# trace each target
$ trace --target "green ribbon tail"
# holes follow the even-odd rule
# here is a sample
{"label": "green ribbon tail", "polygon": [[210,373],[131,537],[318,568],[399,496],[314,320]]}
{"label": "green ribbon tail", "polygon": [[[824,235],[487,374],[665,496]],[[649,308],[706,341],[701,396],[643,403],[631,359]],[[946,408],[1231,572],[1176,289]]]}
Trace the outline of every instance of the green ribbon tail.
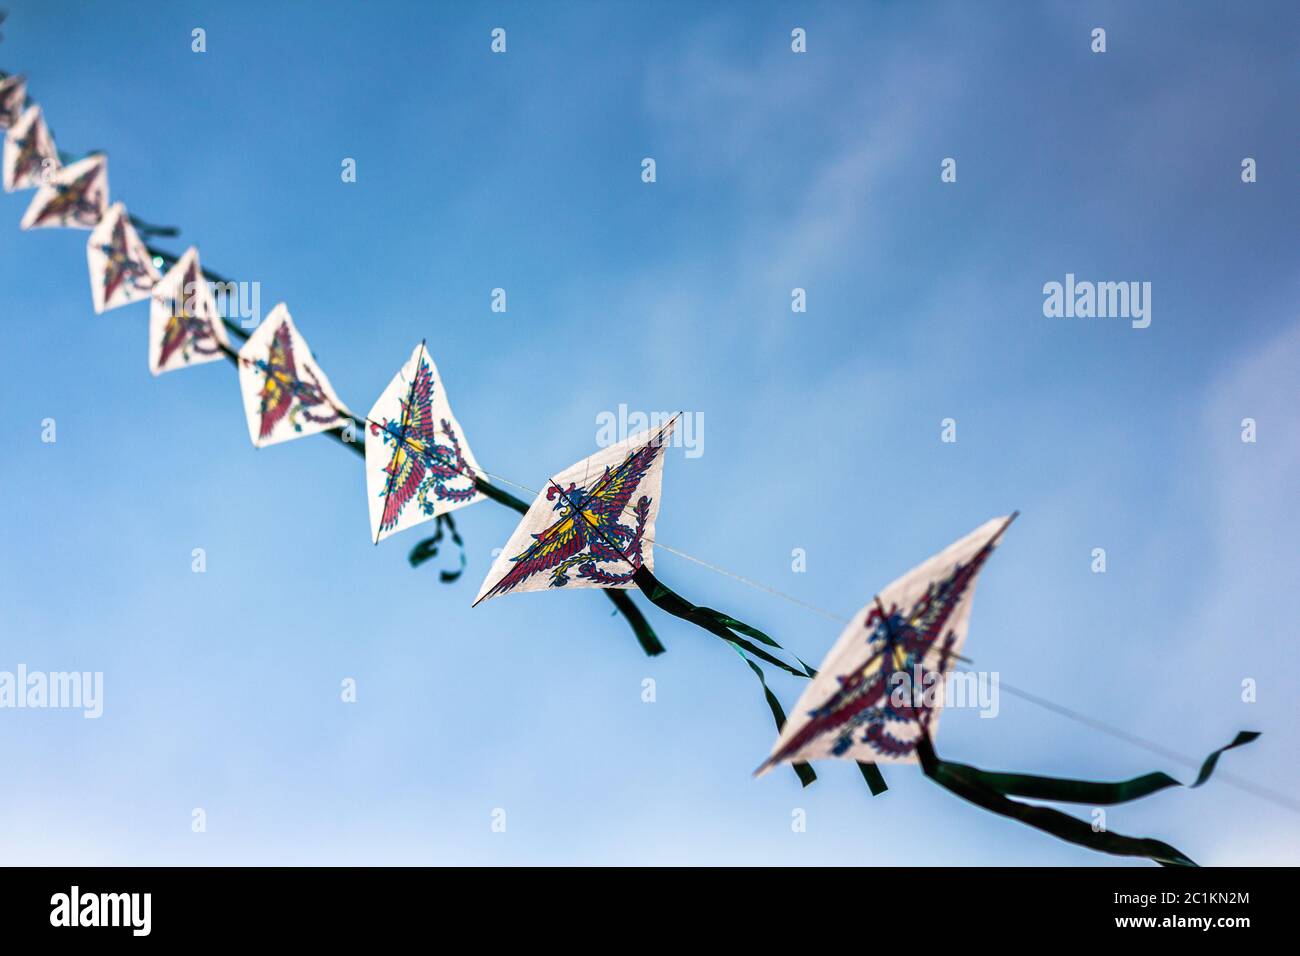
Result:
{"label": "green ribbon tail", "polygon": [[875,763],[858,761],[857,765],[873,796],[877,796],[887,791],[888,787],[883,775]]}
{"label": "green ribbon tail", "polygon": [[[993,772],[945,761],[950,771],[1003,795],[1060,802],[1106,806],[1137,800],[1170,787],[1186,786],[1165,772],[1155,772],[1119,782],[1098,782],[1020,774]],[[1261,735],[1257,732],[1242,731],[1228,744],[1214,751],[1206,757],[1195,780],[1188,788],[1198,787],[1211,777],[1221,754],[1228,750],[1250,743]]]}
{"label": "green ribbon tail", "polygon": [[[951,763],[938,757],[927,734],[923,733],[917,744],[917,751],[925,775],[954,794],[991,812],[1013,819],[1072,843],[1101,852],[1122,856],[1145,857],[1165,866],[1197,866],[1189,857],[1163,841],[1131,837],[1110,831],[1096,831],[1090,824],[1055,809],[1025,804],[1009,799],[1007,794],[1043,799],[1106,805],[1134,800],[1179,783],[1171,777],[1159,772],[1116,783],[1099,783],[1016,774],[991,773],[961,764]],[[1257,739],[1258,732],[1242,732],[1228,745],[1212,753],[1206,760],[1193,786],[1198,786],[1210,777],[1221,752]]]}
{"label": "green ribbon tail", "polygon": [[[739,635],[744,634],[759,635],[761,640],[769,646],[780,649],[780,645],[761,632],[716,611],[694,605],[663,584],[647,568],[641,567],[636,570],[633,579],[634,583],[651,602],[665,612],[694,624],[751,654],[755,657],[798,677],[809,677],[806,672],[781,660]],[[738,625],[734,628],[726,622]]]}
{"label": "green ribbon tail", "polygon": [[[772,713],[779,734],[783,728],[786,721],[786,716],[783,708],[778,699],[768,686],[766,682],[764,673],[761,668],[738,648],[737,652],[758,678],[763,689],[765,698]],[[807,762],[791,764],[803,787],[807,787],[817,779],[815,772]]]}
{"label": "green ribbon tail", "polygon": [[408,559],[412,567],[417,567],[437,556],[445,533],[449,533],[453,542],[458,546],[460,558],[459,568],[453,572],[442,568],[439,573],[441,583],[451,583],[459,579],[466,567],[467,561],[464,543],[450,514],[441,514],[435,520],[435,534],[419,542],[410,553]]}
{"label": "green ribbon tail", "polygon": [[641,611],[624,591],[610,588],[603,591],[615,606],[615,613],[622,613],[632,628],[645,654],[652,657],[664,653],[666,649],[657,637],[655,632]]}
{"label": "green ribbon tail", "polygon": [[128,215],[129,220],[141,237],[150,238],[177,237],[180,233],[180,228],[172,226],[160,226],[149,223],[134,215]]}
{"label": "green ribbon tail", "polygon": [[[664,611],[698,626],[721,638],[734,648],[758,678],[763,688],[765,698],[772,713],[779,733],[787,719],[780,702],[768,686],[762,669],[748,654],[796,676],[806,678],[811,674],[779,659],[740,635],[751,636],[768,646],[780,650],[781,646],[763,632],[715,610],[694,605],[663,584],[646,567],[639,567],[632,580],[651,602]],[[816,774],[808,763],[794,763],[792,766],[804,787],[816,780]]]}

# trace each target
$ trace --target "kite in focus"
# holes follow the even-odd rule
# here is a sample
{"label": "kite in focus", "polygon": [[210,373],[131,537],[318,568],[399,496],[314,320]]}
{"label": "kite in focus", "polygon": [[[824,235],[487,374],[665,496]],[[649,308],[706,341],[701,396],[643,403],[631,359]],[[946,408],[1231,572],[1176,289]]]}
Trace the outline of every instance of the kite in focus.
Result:
{"label": "kite in focus", "polygon": [[87,253],[94,309],[97,314],[146,298],[161,276],[153,264],[153,257],[139,237],[121,202],[112,205],[88,238]]}
{"label": "kite in focus", "polygon": [[492,567],[474,603],[505,593],[544,590],[563,587],[630,588],[638,568],[653,569],[653,535],[662,480],[663,448],[676,423],[675,418],[652,435],[646,431],[611,446],[557,474],[536,499]]}
{"label": "kite in focus", "polygon": [[42,181],[20,224],[22,229],[61,227],[93,229],[102,218],[108,204],[107,160],[103,154],[96,154],[57,170],[46,181]]}
{"label": "kite in focus", "polygon": [[230,346],[223,322],[218,313],[213,294],[201,269],[197,248],[190,247],[153,289],[150,318],[149,345],[150,372],[155,375],[188,366],[221,359]]}
{"label": "kite in focus", "polygon": [[39,106],[32,106],[26,110],[16,122],[8,128],[5,137],[3,157],[3,189],[8,192],[31,188],[49,182],[60,167],[57,150],[52,137],[45,123]]}
{"label": "kite in focus", "polygon": [[12,76],[0,76],[0,129],[8,129],[12,127],[18,122],[23,110],[23,106],[26,100],[26,82],[25,77],[18,75]]}
{"label": "kite in focus", "polygon": [[276,306],[239,350],[239,374],[250,437],[255,446],[262,447],[342,427],[350,420],[350,414],[334,392],[325,374],[317,367],[305,340],[295,327],[285,303]]}
{"label": "kite in focus", "polygon": [[[1159,771],[1121,782],[1097,782],[987,771],[938,758],[933,743],[945,695],[945,681],[966,637],[976,578],[1015,514],[990,521],[890,584],[853,618],[823,662],[757,773],[761,775],[777,763],[833,757],[895,763],[920,763],[925,775],[964,800],[1082,846],[1114,855],[1147,857],[1163,865],[1196,866],[1184,853],[1161,841],[1094,829],[1092,824],[1054,809],[1010,800],[1010,796],[1100,806],[1125,803],[1181,783]],[[1253,741],[1259,734],[1241,731],[1231,743],[1208,755],[1192,788],[1208,780],[1222,752]]]}
{"label": "kite in focus", "polygon": [[[661,610],[701,627],[730,644],[757,676],[779,730],[786,717],[755,658],[800,677],[812,676],[805,665],[789,663],[774,655],[781,645],[761,631],[715,609],[696,606],[663,584],[653,573],[653,544],[662,480],[664,450],[678,421],[676,417],[656,430],[639,433],[576,464],[552,478],[530,508],[490,570],[475,601],[475,606],[488,598],[512,592],[582,588],[620,589],[634,587]],[[878,769],[865,762],[860,766],[874,794],[887,789]],[[793,767],[806,787],[816,776],[805,761],[797,761]]]}
{"label": "kite in focus", "polygon": [[422,341],[370,410],[365,445],[371,528],[374,542],[483,499],[474,482],[479,468],[450,408],[436,367]]}

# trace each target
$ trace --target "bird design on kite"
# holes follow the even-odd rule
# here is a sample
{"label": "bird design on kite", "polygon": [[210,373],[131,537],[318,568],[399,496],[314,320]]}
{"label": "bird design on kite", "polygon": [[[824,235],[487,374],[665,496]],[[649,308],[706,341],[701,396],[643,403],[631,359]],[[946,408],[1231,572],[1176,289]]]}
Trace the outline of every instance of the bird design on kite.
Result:
{"label": "bird design on kite", "polygon": [[98,248],[106,257],[102,274],[103,302],[112,302],[114,294],[125,284],[137,290],[150,288],[154,282],[145,264],[136,258],[130,246],[126,230],[126,219],[124,215],[118,217],[112,228],[109,240]]}
{"label": "bird design on kite", "polygon": [[[317,424],[327,424],[343,419],[341,413],[330,404],[321,385],[309,365],[304,365],[303,374],[311,381],[304,381],[296,369],[289,324],[282,321],[273,336],[267,359],[244,360],[247,365],[263,374],[264,378],[259,397],[260,438],[266,439],[286,416],[295,431],[303,431],[299,418]],[[313,414],[310,409],[323,406],[329,410],[326,415]]]}
{"label": "bird design on kite", "polygon": [[55,219],[61,224],[74,223],[93,227],[99,220],[102,212],[102,201],[97,182],[102,173],[102,164],[89,164],[86,169],[68,182],[50,184],[55,193],[26,227],[42,226]]}
{"label": "bird design on kite", "polygon": [[[560,518],[542,532],[532,535],[534,542],[511,560],[514,566],[478,600],[505,593],[537,574],[550,574],[549,588],[568,585],[570,571],[603,587],[629,583],[642,563],[642,545],[653,499],[642,494],[631,512],[637,523],[632,528],[620,520],[642,481],[663,450],[662,433],[644,445],[630,452],[621,464],[610,467],[590,486],[578,487],[574,481],[564,490],[553,482],[545,495]],[[631,567],[624,571],[608,572],[599,566],[608,562]]]}
{"label": "bird design on kite", "polygon": [[[895,603],[886,612],[879,604],[868,611],[864,623],[866,642],[871,651],[864,663],[849,674],[838,676],[839,688],[821,705],[809,712],[810,721],[768,761],[770,765],[800,751],[812,740],[831,733],[836,738],[832,754],[840,757],[856,743],[866,744],[882,756],[905,757],[915,751],[918,739],[929,730],[932,712],[924,690],[937,685],[947,672],[953,659],[952,646],[957,634],[947,626],[951,617],[994,548],[996,539],[989,540],[968,562],[958,564],[947,577],[933,582],[905,615]],[[916,728],[916,736],[904,739],[891,732],[890,727],[901,723]],[[906,675],[906,693],[894,693],[900,682],[896,675]]]}
{"label": "bird design on kite", "polygon": [[13,183],[31,182],[34,175],[41,169],[46,158],[43,149],[44,143],[43,130],[39,121],[34,121],[28,127],[25,134],[12,140],[17,149],[16,159],[12,171]]}
{"label": "bird design on kite", "polygon": [[[435,514],[435,503],[430,496],[442,501],[459,502],[470,501],[477,493],[473,470],[463,454],[456,432],[448,420],[443,419],[435,425],[433,407],[435,384],[428,361],[421,355],[406,399],[401,401],[399,419],[370,423],[371,433],[382,437],[384,444],[393,446],[391,457],[385,468],[387,477],[382,495],[384,503],[378,532],[387,532],[396,526],[405,508],[413,499],[427,516]],[[439,427],[451,444],[441,444],[438,440]],[[465,485],[452,485],[457,477],[464,481]]]}
{"label": "bird design on kite", "polygon": [[170,314],[166,322],[159,347],[158,368],[164,368],[172,356],[179,351],[186,362],[191,361],[191,355],[210,356],[220,353],[222,349],[210,319],[200,317],[192,314],[189,305],[192,300],[186,296],[194,294],[203,281],[196,260],[191,260],[177,289],[177,295],[171,299]]}

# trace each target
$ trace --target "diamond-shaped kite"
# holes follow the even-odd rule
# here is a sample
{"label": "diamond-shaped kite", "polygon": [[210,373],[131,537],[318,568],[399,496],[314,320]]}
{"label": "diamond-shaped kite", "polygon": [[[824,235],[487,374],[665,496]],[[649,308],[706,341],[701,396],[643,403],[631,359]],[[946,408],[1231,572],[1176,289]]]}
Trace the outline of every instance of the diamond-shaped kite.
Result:
{"label": "diamond-shaped kite", "polygon": [[534,501],[489,572],[474,603],[505,593],[562,588],[631,588],[637,569],[653,570],[653,538],[662,481],[663,451],[676,423],[676,418],[656,430],[643,432],[611,446],[555,475]]}
{"label": "diamond-shaped kite", "polygon": [[1014,515],[993,519],[890,584],[854,616],[818,669],[817,677],[805,688],[763,768],[779,763],[838,757],[870,762],[917,763],[916,744],[923,730],[936,734],[943,693],[923,693],[945,680],[965,641],[977,576]]}
{"label": "diamond-shaped kite", "polygon": [[6,131],[3,156],[3,188],[8,192],[35,187],[50,180],[60,167],[57,151],[52,137],[45,123],[39,106],[32,106]]}
{"label": "diamond-shaped kite", "polygon": [[103,154],[96,154],[59,169],[46,182],[42,182],[21,222],[21,229],[56,227],[93,229],[103,217],[108,205],[107,159]]}
{"label": "diamond-shaped kite", "polygon": [[422,341],[370,410],[365,441],[367,482],[372,535],[376,543],[393,534],[475,502],[483,497],[474,484],[479,468],[448,403],[440,375]]}
{"label": "diamond-shaped kite", "polygon": [[24,76],[17,75],[0,78],[0,129],[9,129],[17,123],[23,111],[23,106],[26,99],[26,81]]}
{"label": "diamond-shaped kite", "polygon": [[218,313],[213,294],[201,269],[197,248],[190,247],[153,289],[150,318],[149,347],[149,363],[151,372],[155,375],[192,365],[220,360],[229,347],[229,341],[222,319]]}
{"label": "diamond-shaped kite", "polygon": [[333,390],[327,377],[316,364],[305,340],[295,327],[285,303],[279,303],[238,351],[240,383],[251,440],[255,446],[262,447],[338,428],[349,422],[350,414]]}
{"label": "diamond-shaped kite", "polygon": [[123,203],[112,205],[88,238],[87,255],[95,312],[99,313],[147,298],[161,276],[153,263],[153,258],[131,223]]}

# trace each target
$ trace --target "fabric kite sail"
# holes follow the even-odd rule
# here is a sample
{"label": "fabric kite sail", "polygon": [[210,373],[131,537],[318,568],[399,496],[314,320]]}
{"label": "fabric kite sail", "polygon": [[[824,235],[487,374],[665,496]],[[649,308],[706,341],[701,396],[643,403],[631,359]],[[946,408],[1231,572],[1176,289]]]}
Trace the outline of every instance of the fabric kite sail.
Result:
{"label": "fabric kite sail", "polygon": [[653,537],[662,481],[663,449],[676,424],[676,418],[657,430],[643,432],[608,447],[554,476],[535,500],[488,573],[474,604],[507,593],[569,588],[631,588],[638,568],[653,569]]}
{"label": "fabric kite sail", "polygon": [[18,122],[23,112],[23,107],[26,100],[26,78],[20,75],[0,77],[0,129],[10,129]]}
{"label": "fabric kite sail", "polygon": [[448,402],[442,380],[422,341],[370,410],[365,441],[367,484],[372,535],[374,542],[483,499],[474,481],[480,470]]}
{"label": "fabric kite sail", "polygon": [[[805,688],[764,769],[779,761],[845,757],[891,763],[917,763],[916,745],[924,728],[934,736],[943,704],[942,694],[920,693],[942,683],[960,653],[967,632],[976,578],[1014,515],[992,520],[888,585],[878,597],[855,615],[818,669],[818,676]],[[895,694],[891,680],[917,690],[917,694]]]}
{"label": "fabric kite sail", "polygon": [[[764,661],[800,678],[813,676],[803,663],[792,664],[776,656],[782,647],[765,633],[717,610],[696,606],[666,586],[653,573],[653,541],[662,481],[664,450],[678,421],[676,417],[665,425],[615,444],[556,475],[533,503],[491,569],[474,604],[505,593],[570,588],[637,589],[661,610],[687,621],[728,642],[758,678],[779,730],[786,717],[756,660]],[[876,767],[863,763],[862,770],[874,794],[887,789]],[[797,762],[794,769],[805,786],[817,778],[806,762]]]}
{"label": "fabric kite sail", "polygon": [[101,154],[96,154],[57,170],[48,180],[40,183],[38,190],[20,224],[22,229],[61,227],[93,229],[102,218],[108,205],[107,158]]}
{"label": "fabric kite sail", "polygon": [[272,310],[239,350],[239,375],[250,438],[255,446],[262,447],[343,427],[351,415],[333,390],[327,377],[317,366],[304,338],[298,331],[285,304],[281,302]]}
{"label": "fabric kite sail", "polygon": [[6,131],[3,155],[3,188],[7,192],[33,188],[51,180],[61,166],[54,141],[44,121],[40,107],[34,105],[26,110]]}
{"label": "fabric kite sail", "polygon": [[153,263],[153,258],[132,224],[123,204],[119,202],[112,205],[90,235],[87,246],[87,253],[94,310],[98,314],[148,297],[161,276]]}
{"label": "fabric kite sail", "polygon": [[[988,771],[938,758],[933,742],[944,700],[944,680],[958,658],[967,633],[976,579],[1015,514],[990,521],[890,584],[852,619],[806,689],[757,775],[780,763],[832,757],[894,763],[920,763],[925,775],[951,792],[976,805],[1087,848],[1116,855],[1147,857],[1163,865],[1195,866],[1190,858],[1165,842],[1094,829],[1093,824],[1051,808],[1022,803],[1009,797],[1103,806],[1129,802],[1181,783],[1159,771],[1121,782],[1097,782]],[[1192,788],[1208,780],[1222,752],[1253,741],[1259,734],[1241,731],[1231,743],[1208,755]]]}
{"label": "fabric kite sail", "polygon": [[202,271],[197,247],[190,247],[154,287],[151,304],[149,340],[149,364],[151,373],[155,375],[193,365],[219,360],[230,350],[229,340],[212,292]]}

